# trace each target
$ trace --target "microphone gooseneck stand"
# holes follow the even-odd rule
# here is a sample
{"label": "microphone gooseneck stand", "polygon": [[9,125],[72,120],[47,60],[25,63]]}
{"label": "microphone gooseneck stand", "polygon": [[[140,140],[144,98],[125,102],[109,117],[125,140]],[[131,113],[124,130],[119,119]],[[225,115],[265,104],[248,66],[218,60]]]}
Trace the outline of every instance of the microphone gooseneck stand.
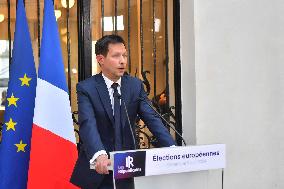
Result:
{"label": "microphone gooseneck stand", "polygon": [[128,123],[131,133],[134,146],[135,151],[137,148],[136,149],[137,145],[136,147],[136,142],[133,129],[131,125],[131,124],[127,108],[124,100],[120,94],[118,97],[120,99],[121,99],[122,104],[124,107],[124,108],[126,115]]}
{"label": "microphone gooseneck stand", "polygon": [[182,140],[185,146],[186,146],[186,143],[184,139],[181,135],[168,121],[154,108],[147,100],[147,99],[140,97],[139,99],[147,103],[150,108],[166,123],[168,127],[170,127],[173,131],[174,129],[174,131]]}

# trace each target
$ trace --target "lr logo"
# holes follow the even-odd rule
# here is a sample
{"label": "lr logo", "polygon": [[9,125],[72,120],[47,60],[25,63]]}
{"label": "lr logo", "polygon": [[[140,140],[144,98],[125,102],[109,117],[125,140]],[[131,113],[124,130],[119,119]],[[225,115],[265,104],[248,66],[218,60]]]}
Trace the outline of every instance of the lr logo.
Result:
{"label": "lr logo", "polygon": [[133,167],[134,166],[133,163],[133,157],[129,156],[127,156],[126,159],[126,167],[129,168]]}
{"label": "lr logo", "polygon": [[117,179],[129,178],[139,176],[145,176],[145,167],[146,151],[137,151],[135,152],[131,152],[115,153],[113,157],[114,162],[113,169],[114,178]]}

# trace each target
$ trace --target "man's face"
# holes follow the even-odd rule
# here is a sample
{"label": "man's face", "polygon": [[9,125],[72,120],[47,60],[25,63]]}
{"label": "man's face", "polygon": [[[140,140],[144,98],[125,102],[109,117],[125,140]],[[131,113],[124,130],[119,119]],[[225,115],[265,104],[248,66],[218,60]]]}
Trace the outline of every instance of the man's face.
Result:
{"label": "man's face", "polygon": [[127,54],[126,49],[123,43],[119,43],[115,44],[109,44],[108,49],[109,50],[106,56],[101,55],[97,55],[97,61],[100,63],[103,74],[110,79],[115,82],[123,75],[126,69],[127,61]]}

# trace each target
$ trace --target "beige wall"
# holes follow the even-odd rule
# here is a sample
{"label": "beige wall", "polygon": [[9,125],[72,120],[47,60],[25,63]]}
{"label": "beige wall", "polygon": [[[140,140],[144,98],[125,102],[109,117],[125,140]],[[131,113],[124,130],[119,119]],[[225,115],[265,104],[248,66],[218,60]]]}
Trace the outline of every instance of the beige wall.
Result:
{"label": "beige wall", "polygon": [[[183,123],[187,123],[193,109],[196,113],[196,124],[183,125],[186,137],[192,135],[190,131],[196,129],[196,144],[224,143],[227,145],[227,165],[224,176],[224,188],[235,189],[280,189],[284,188],[284,142],[283,138],[284,112],[284,42],[284,1],[280,0],[198,0],[194,1],[194,20],[190,11],[184,11],[191,5],[185,0],[181,0],[182,15],[181,20],[181,25],[188,26],[181,29],[182,53],[182,91]],[[214,188],[214,183],[222,179],[219,172],[210,172],[205,182],[209,183],[206,188]],[[187,82],[193,79],[189,73],[195,72],[195,79],[196,91],[190,89]],[[194,65],[187,65],[192,63],[187,61],[192,50],[191,46],[195,46],[194,59]],[[191,35],[186,36],[194,21],[194,42]],[[186,98],[196,95],[196,107]]]}

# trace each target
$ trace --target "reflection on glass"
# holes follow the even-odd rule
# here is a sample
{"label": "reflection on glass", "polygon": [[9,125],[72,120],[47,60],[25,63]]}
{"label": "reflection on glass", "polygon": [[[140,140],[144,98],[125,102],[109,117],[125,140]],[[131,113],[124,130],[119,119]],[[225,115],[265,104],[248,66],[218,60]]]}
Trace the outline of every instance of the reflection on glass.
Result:
{"label": "reflection on glass", "polygon": [[[115,30],[114,25],[115,27],[115,18],[113,17],[104,17],[104,31],[113,31]],[[120,31],[124,30],[123,17],[123,15],[119,15],[121,16],[117,16],[117,30],[122,30]]]}
{"label": "reflection on glass", "polygon": [[1,106],[5,106],[7,89],[9,77],[9,41],[7,40],[0,40],[0,86],[1,102]]}
{"label": "reflection on glass", "polygon": [[56,22],[61,16],[61,10],[55,10],[55,12]]}
{"label": "reflection on glass", "polygon": [[4,14],[0,14],[0,22],[3,22],[5,18]]}
{"label": "reflection on glass", "polygon": [[98,73],[98,65],[95,52],[95,45],[97,41],[92,41],[92,57],[93,55],[92,60],[92,75],[94,75]]}
{"label": "reflection on glass", "polygon": [[[69,8],[72,8],[74,6],[75,2],[75,0],[69,0]],[[61,3],[64,8],[67,8],[67,1],[65,0],[61,0]]]}
{"label": "reflection on glass", "polygon": [[162,19],[155,18],[155,32],[160,32],[161,20]]}

